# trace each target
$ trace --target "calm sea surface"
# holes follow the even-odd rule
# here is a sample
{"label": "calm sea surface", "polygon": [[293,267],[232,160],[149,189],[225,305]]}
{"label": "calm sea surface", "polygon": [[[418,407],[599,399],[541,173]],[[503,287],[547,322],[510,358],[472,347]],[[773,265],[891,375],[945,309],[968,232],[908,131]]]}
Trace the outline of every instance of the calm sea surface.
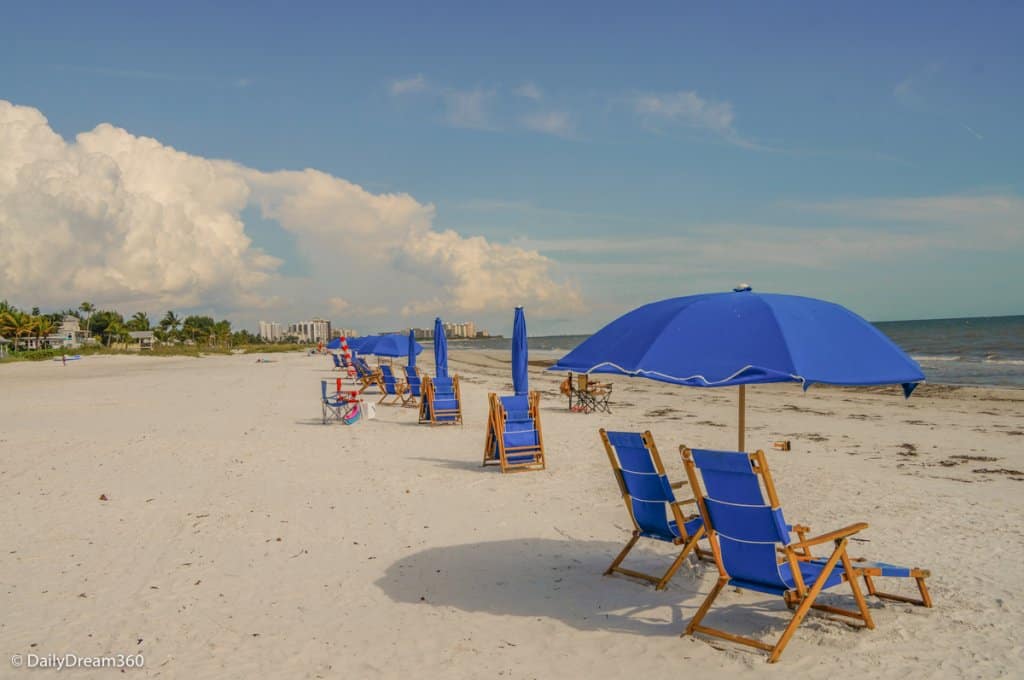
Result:
{"label": "calm sea surface", "polygon": [[[919,362],[929,382],[951,384],[984,385],[1024,387],[1024,316],[1006,316],[914,321],[883,322],[875,325]],[[531,359],[557,359],[586,339],[588,335],[533,336],[529,339]],[[474,341],[450,341],[450,349],[510,349],[511,341],[508,337]]]}

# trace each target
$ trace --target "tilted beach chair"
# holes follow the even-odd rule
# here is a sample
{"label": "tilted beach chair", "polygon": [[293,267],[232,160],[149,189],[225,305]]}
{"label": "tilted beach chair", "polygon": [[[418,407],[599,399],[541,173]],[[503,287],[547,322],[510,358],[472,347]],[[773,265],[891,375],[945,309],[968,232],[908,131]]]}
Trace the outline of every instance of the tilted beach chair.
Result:
{"label": "tilted beach chair", "polygon": [[388,397],[393,397],[387,404],[405,403],[406,398],[406,394],[408,387],[405,382],[397,378],[394,374],[390,365],[382,363],[379,367],[379,372],[381,380],[380,384],[383,394],[378,403],[383,404]]}
{"label": "tilted beach chair", "polygon": [[332,353],[330,354],[333,364],[332,370],[344,370],[345,368],[338,354]]}
{"label": "tilted beach chair", "polygon": [[[684,515],[680,506],[693,503],[696,511],[696,499],[676,500],[674,490],[684,487],[688,482],[670,483],[651,433],[608,432],[602,428],[599,432],[628,512],[634,525],[632,537],[607,569],[605,575],[619,573],[653,582],[658,590],[663,589],[691,552],[708,560],[712,555],[711,551],[698,549],[697,543],[704,535],[703,520],[699,514]],[[682,547],[681,552],[662,576],[654,576],[619,566],[641,537],[667,542]]]}
{"label": "tilted beach chair", "polygon": [[[806,538],[807,528],[786,525],[763,450],[753,454],[680,448],[689,481],[697,499],[720,574],[717,582],[686,629],[685,634],[700,633],[748,645],[769,652],[768,662],[776,662],[810,608],[861,621],[869,630],[875,627],[857,580],[862,577],[869,583],[869,594],[930,607],[931,601],[924,580],[930,575],[928,571],[851,559],[846,551],[849,537],[869,527],[866,523],[859,523],[812,538]],[[726,584],[741,588],[783,597],[787,606],[795,611],[783,634],[774,645],[700,625],[715,599]],[[871,577],[896,576],[915,578],[922,600],[874,592]],[[848,582],[857,607],[856,611],[817,603],[816,599],[822,591]],[[810,548],[831,542],[835,547],[827,558],[814,558]],[[797,533],[798,538],[793,541],[790,531]],[[768,499],[767,503],[761,486],[762,482]]]}
{"label": "tilted beach chair", "polygon": [[423,379],[420,375],[417,367],[403,366],[405,377],[405,382],[408,388],[403,401],[404,406],[419,408],[422,395],[422,383]]}
{"label": "tilted beach chair", "polygon": [[423,396],[420,403],[419,422],[433,425],[444,424],[462,424],[461,398],[458,375],[448,378],[432,378],[425,376],[422,381]]}
{"label": "tilted beach chair", "polygon": [[354,356],[353,361],[357,374],[357,378],[361,384],[360,393],[372,386],[376,386],[383,393],[382,381],[380,372],[375,369],[371,368],[363,358],[359,356]]}
{"label": "tilted beach chair", "polygon": [[539,392],[534,391],[526,395],[499,397],[493,393],[489,394],[489,413],[483,460],[483,465],[500,464],[502,472],[546,469],[546,465],[539,411]]}

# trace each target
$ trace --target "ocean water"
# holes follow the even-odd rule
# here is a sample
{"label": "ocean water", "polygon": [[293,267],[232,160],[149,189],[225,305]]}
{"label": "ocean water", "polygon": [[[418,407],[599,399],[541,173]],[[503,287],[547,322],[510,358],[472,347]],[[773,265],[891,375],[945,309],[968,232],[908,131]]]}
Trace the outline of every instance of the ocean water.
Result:
{"label": "ocean water", "polygon": [[[1003,316],[911,321],[882,322],[875,325],[920,363],[928,382],[945,384],[1007,386],[1024,388],[1024,316]],[[531,336],[529,342],[531,359],[558,359],[586,339],[588,335]],[[511,349],[510,337],[471,341],[449,340],[451,350],[470,349]]]}

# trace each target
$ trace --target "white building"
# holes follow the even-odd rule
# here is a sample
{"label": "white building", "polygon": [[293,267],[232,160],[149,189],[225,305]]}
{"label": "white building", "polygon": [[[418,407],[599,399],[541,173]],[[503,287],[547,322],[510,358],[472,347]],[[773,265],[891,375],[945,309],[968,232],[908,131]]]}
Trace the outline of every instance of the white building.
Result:
{"label": "white building", "polygon": [[331,322],[319,318],[315,318],[307,321],[302,321],[290,324],[288,328],[288,335],[294,335],[302,342],[328,342],[331,338]]}
{"label": "white building", "polygon": [[270,342],[276,342],[281,340],[284,336],[283,330],[281,324],[276,322],[268,322],[260,320],[259,325],[259,337],[265,341]]}

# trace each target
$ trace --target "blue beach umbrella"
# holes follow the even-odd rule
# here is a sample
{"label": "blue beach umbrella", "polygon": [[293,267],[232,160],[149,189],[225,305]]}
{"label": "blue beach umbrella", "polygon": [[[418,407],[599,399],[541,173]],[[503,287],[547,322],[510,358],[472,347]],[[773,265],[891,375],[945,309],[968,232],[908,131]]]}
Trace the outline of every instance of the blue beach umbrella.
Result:
{"label": "blue beach umbrella", "polygon": [[326,345],[326,349],[331,350],[336,350],[341,349],[341,337],[335,337],[329,341]]}
{"label": "blue beach umbrella", "polygon": [[409,338],[403,335],[397,334],[379,336],[362,347],[361,352],[380,356],[395,357],[406,356],[414,351],[417,355],[424,350],[422,346],[414,341],[410,342]]}
{"label": "blue beach umbrella", "polygon": [[419,351],[422,351],[422,346],[420,346],[416,343],[413,330],[410,329],[408,336],[407,366],[411,368],[415,368],[417,351],[415,351],[416,346],[420,348]]}
{"label": "blue beach umbrella", "polygon": [[528,378],[528,356],[527,333],[525,318],[523,309],[520,305],[515,310],[511,355],[513,384],[515,395],[525,395],[529,393]]}
{"label": "blue beach umbrella", "polygon": [[549,369],[638,376],[675,384],[701,387],[740,386],[739,451],[744,449],[745,384],[799,381],[805,390],[815,383],[842,385],[870,385],[901,384],[907,397],[925,377],[918,364],[868,321],[840,305],[808,297],[776,294],[759,294],[744,286],[730,292],[679,297],[647,304],[625,314],[593,334]]}
{"label": "blue beach umbrella", "polygon": [[448,371],[447,340],[441,319],[439,317],[435,319],[433,340],[434,344],[435,368],[435,376],[441,378],[448,378]]}

